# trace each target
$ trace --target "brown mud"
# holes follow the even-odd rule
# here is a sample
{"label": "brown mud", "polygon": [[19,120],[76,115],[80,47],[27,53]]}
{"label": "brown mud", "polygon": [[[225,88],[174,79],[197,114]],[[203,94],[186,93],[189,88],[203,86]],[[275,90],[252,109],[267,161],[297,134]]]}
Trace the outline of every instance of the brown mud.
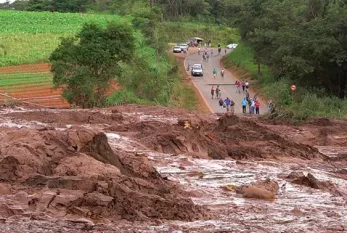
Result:
{"label": "brown mud", "polygon": [[[43,232],[47,229],[54,231],[61,227],[77,232],[99,232],[198,232],[338,232],[347,229],[346,212],[344,206],[347,200],[347,159],[347,140],[343,134],[347,122],[324,119],[314,119],[295,126],[287,123],[273,122],[250,117],[226,115],[200,114],[196,112],[169,108],[129,105],[105,109],[81,110],[39,110],[15,108],[11,109],[0,109],[0,231],[23,232]],[[331,224],[321,226],[325,220]],[[14,225],[14,220],[21,224]]]}

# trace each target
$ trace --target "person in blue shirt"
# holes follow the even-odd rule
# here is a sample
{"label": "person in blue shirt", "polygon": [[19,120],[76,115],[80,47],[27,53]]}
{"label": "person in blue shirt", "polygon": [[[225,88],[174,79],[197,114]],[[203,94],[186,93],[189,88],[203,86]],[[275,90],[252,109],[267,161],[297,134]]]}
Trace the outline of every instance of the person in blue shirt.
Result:
{"label": "person in blue shirt", "polygon": [[242,108],[244,115],[246,112],[246,107],[248,103],[247,99],[245,97],[242,101]]}

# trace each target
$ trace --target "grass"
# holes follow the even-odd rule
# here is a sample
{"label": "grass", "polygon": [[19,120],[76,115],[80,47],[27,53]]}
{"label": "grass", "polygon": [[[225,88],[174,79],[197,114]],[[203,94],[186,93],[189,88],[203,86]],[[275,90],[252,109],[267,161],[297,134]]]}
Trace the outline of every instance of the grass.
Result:
{"label": "grass", "polygon": [[6,66],[22,64],[29,64],[41,62],[47,62],[50,54],[60,43],[60,38],[75,35],[82,27],[84,23],[93,22],[101,25],[105,25],[110,21],[127,21],[127,18],[115,15],[104,15],[64,13],[36,12],[11,11],[5,10],[0,10],[0,20],[1,24],[0,31],[0,66]]}
{"label": "grass", "polygon": [[276,104],[278,112],[271,117],[279,119],[289,119],[294,121],[306,119],[310,117],[323,117],[347,119],[347,100],[343,100],[333,96],[329,96],[322,90],[317,90],[309,89],[306,87],[299,87],[298,86],[293,98],[291,95],[290,86],[293,84],[292,81],[285,78],[277,79],[271,74],[269,67],[261,66],[261,73],[258,77],[258,66],[254,60],[254,55],[252,49],[242,42],[234,51],[222,59],[225,67],[234,69],[242,78],[249,77],[247,78],[257,79],[258,90],[265,98],[273,100]]}

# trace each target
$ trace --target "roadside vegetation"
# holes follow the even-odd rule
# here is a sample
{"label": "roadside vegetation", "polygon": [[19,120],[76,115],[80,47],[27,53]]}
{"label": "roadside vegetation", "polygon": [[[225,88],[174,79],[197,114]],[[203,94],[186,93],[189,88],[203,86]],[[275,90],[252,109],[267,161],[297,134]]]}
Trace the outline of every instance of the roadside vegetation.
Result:
{"label": "roadside vegetation", "polygon": [[[239,67],[248,71],[251,77],[257,79],[263,93],[277,104],[277,111],[270,117],[292,119],[303,119],[313,116],[320,116],[340,118],[347,118],[347,100],[346,102],[347,86],[347,1],[316,0],[298,1],[286,0],[282,1],[272,0],[257,1],[247,0],[241,6],[236,16],[237,19],[235,23],[239,29],[243,43],[224,61],[226,65]],[[292,99],[290,87],[293,83],[298,87]],[[258,64],[262,68],[258,74]]]}
{"label": "roadside vegetation", "polygon": [[335,96],[328,95],[324,89],[312,88],[298,86],[294,94],[294,98],[292,97],[290,87],[294,82],[288,78],[283,78],[279,79],[274,76],[268,66],[262,65],[260,67],[260,75],[258,75],[258,64],[255,59],[254,53],[251,47],[242,42],[234,51],[223,58],[224,67],[233,69],[241,79],[252,79],[257,80],[256,87],[255,86],[257,92],[268,100],[273,100],[276,106],[276,110],[270,117],[273,119],[287,119],[295,121],[299,120],[303,120],[309,117],[316,117],[347,118],[347,100],[339,98]]}

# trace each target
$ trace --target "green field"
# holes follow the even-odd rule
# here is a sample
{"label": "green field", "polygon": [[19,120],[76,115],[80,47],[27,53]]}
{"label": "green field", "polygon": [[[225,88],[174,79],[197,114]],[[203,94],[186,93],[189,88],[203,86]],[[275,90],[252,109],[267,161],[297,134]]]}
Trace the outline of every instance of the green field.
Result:
{"label": "green field", "polygon": [[0,75],[0,89],[8,91],[17,89],[21,89],[24,87],[28,86],[32,87],[47,86],[51,87],[52,85],[52,76],[50,72],[42,72],[38,73],[20,73],[4,74]]}
{"label": "green field", "polygon": [[61,13],[39,12],[7,11],[0,9],[0,20],[1,24],[0,29],[0,66],[4,66],[42,62],[47,62],[50,54],[58,45],[61,37],[73,35],[80,30],[84,23],[93,22],[101,25],[105,25],[111,21],[128,21],[126,17],[122,17],[115,15],[103,15],[85,14]]}

